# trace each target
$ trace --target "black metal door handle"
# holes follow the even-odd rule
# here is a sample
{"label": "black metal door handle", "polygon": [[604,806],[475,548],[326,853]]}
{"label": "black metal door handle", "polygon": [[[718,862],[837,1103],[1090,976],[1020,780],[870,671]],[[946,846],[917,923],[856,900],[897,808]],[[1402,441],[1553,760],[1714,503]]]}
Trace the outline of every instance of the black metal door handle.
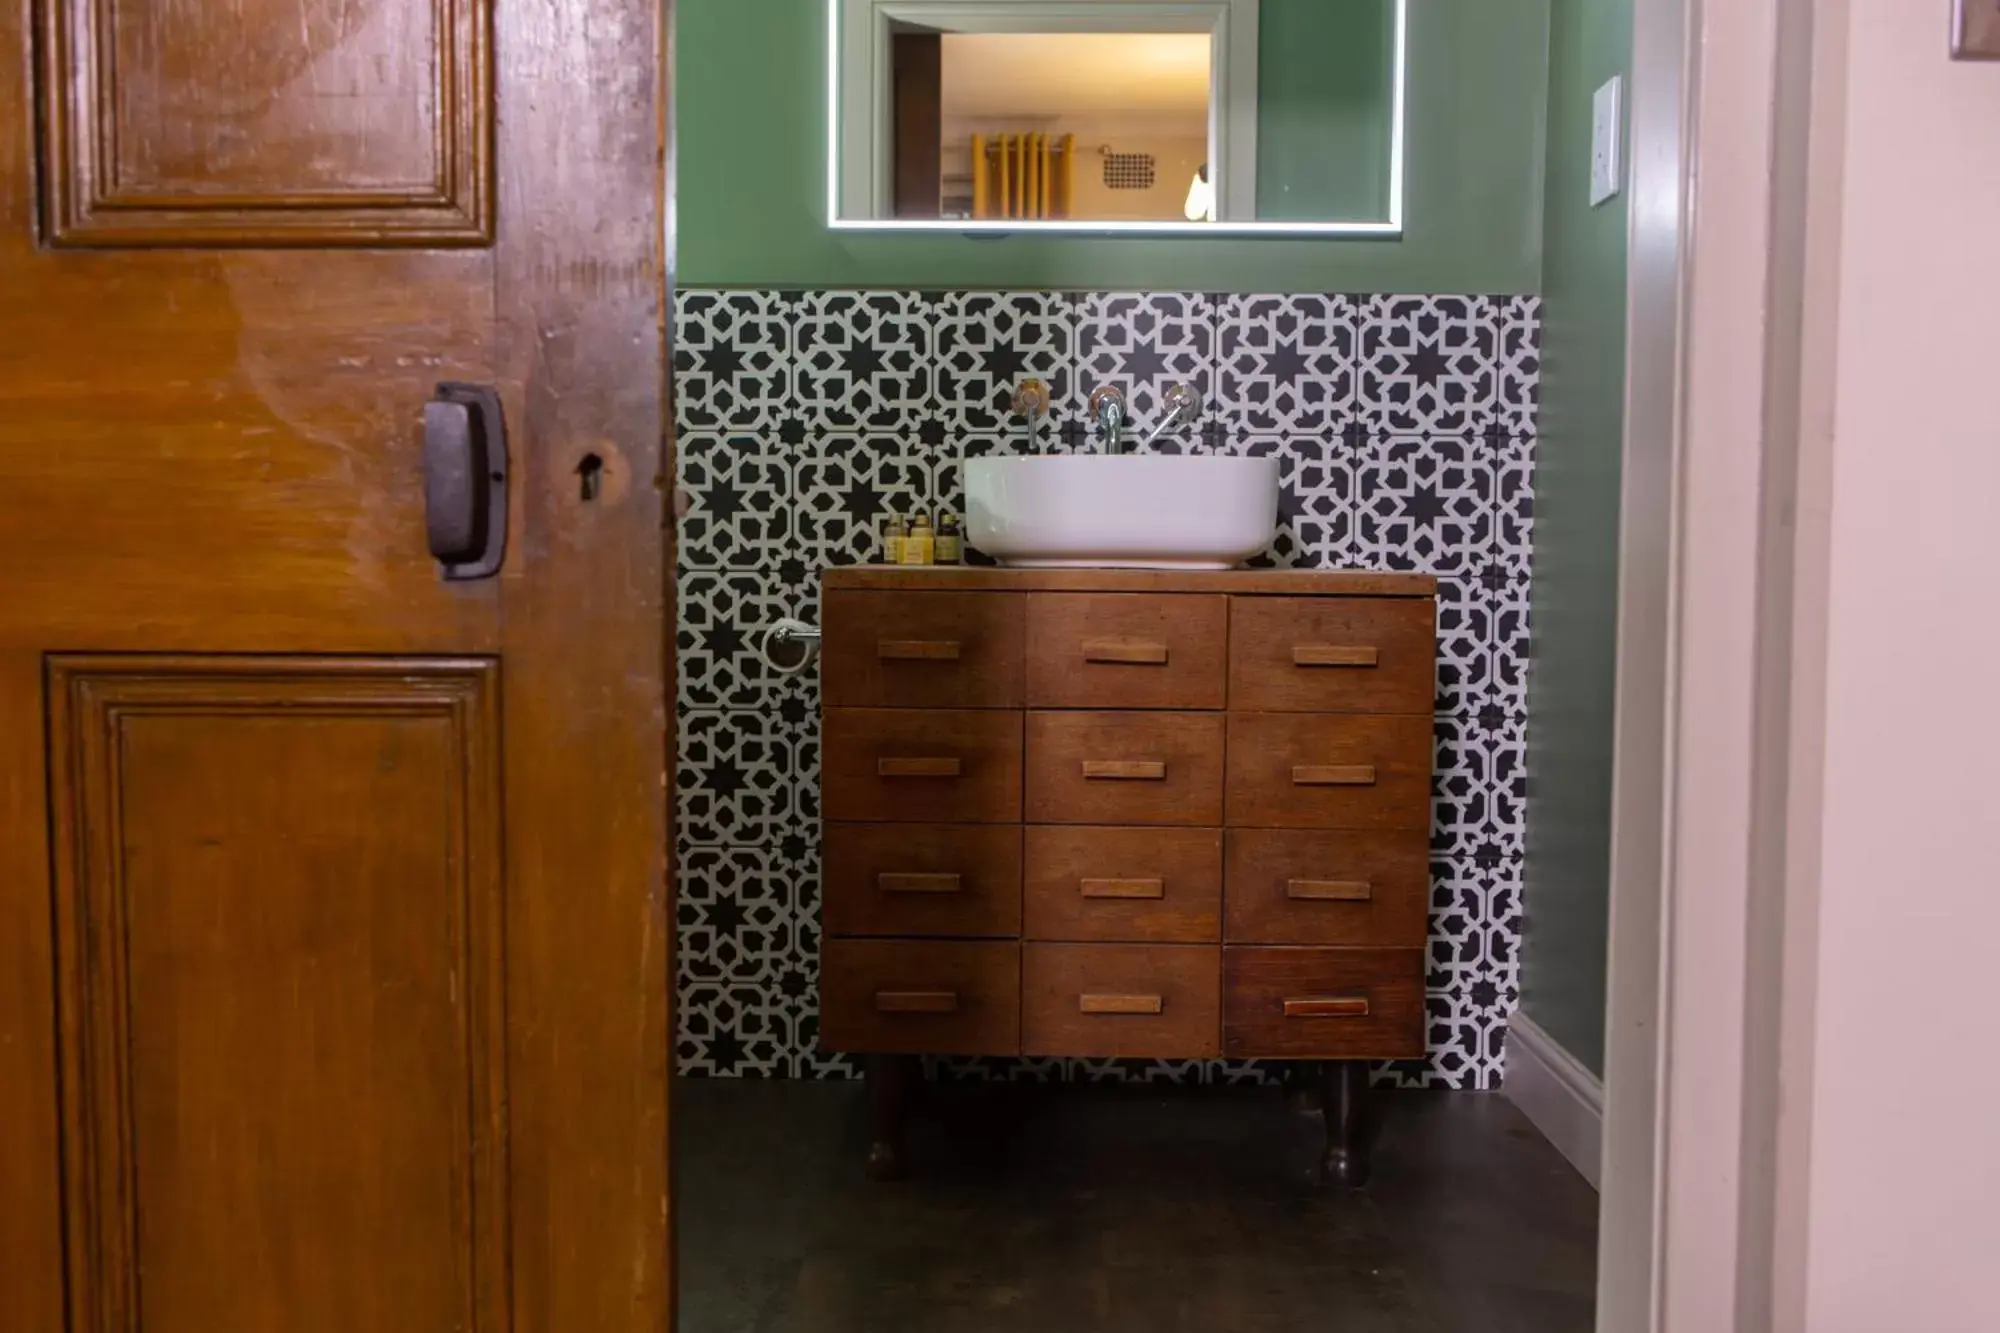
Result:
{"label": "black metal door handle", "polygon": [[505,555],[509,461],[503,412],[498,392],[489,386],[442,382],[433,401],[426,404],[423,454],[427,531],[430,553],[439,562],[444,579],[456,581],[489,578],[499,571]]}

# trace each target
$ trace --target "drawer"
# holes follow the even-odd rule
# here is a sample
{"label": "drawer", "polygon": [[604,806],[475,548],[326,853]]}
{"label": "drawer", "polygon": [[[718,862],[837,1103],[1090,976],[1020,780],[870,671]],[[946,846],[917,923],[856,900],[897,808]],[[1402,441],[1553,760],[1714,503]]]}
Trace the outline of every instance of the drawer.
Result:
{"label": "drawer", "polygon": [[1022,1033],[1023,1053],[1038,1056],[1117,1057],[1185,1059],[1213,1057],[1220,1053],[1221,952],[1213,946],[1033,944],[1023,946]]}
{"label": "drawer", "polygon": [[1228,605],[1226,597],[1202,595],[1036,594],[1029,597],[1027,619],[1027,701],[1030,707],[1221,710],[1225,702]]}
{"label": "drawer", "polygon": [[1022,714],[1010,711],[942,711],[828,708],[822,726],[822,805],[825,818],[836,821],[939,823],[1012,823],[1020,821],[1022,805]]}
{"label": "drawer", "polygon": [[1428,834],[1424,829],[1322,831],[1242,829],[1227,834],[1225,885],[1225,933],[1229,943],[1422,947],[1427,940],[1429,895]]}
{"label": "drawer", "polygon": [[1249,711],[1426,714],[1434,712],[1436,663],[1435,603],[1430,599],[1236,597],[1231,606],[1229,707]]}
{"label": "drawer", "polygon": [[1007,825],[914,825],[829,823],[825,829],[822,922],[825,934],[837,936],[1018,937],[1022,918],[1022,834],[1019,827]]}
{"label": "drawer", "polygon": [[1430,823],[1430,784],[1434,742],[1431,716],[1231,714],[1229,718],[1229,824],[1233,827],[1426,829]]}
{"label": "drawer", "polygon": [[1073,941],[1219,943],[1221,936],[1223,837],[1214,829],[1034,826],[1027,829],[1024,915],[1027,937],[1040,940]]}
{"label": "drawer", "polygon": [[1399,1059],[1420,1058],[1425,1052],[1424,953],[1423,949],[1343,949],[1230,947],[1224,950],[1223,1048],[1228,1058]]}
{"label": "drawer", "polygon": [[1031,712],[1027,716],[1027,821],[1034,823],[1113,825],[1174,825],[1219,826],[1222,822],[1225,726],[1220,713]]}
{"label": "drawer", "polygon": [[844,1052],[965,1055],[1014,1055],[1020,1052],[1020,945],[1010,942],[834,940],[824,942],[821,955],[820,1040],[826,1050]]}
{"label": "drawer", "polygon": [[832,706],[952,708],[1014,708],[1022,705],[1025,598],[1018,594],[982,592],[925,592],[830,590],[823,593],[820,671],[824,701]]}

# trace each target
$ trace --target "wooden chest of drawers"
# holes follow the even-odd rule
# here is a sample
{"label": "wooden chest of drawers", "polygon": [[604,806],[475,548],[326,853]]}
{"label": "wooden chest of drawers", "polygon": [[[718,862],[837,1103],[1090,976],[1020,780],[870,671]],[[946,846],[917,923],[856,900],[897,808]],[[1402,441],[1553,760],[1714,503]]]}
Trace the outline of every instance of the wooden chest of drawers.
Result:
{"label": "wooden chest of drawers", "polygon": [[[1435,582],[1425,576],[1302,571],[1197,573],[860,568],[829,571],[824,584],[822,808],[827,819],[820,1036],[828,1049],[876,1055],[950,1054],[1367,1061],[1422,1056],[1435,651]],[[1349,1099],[1355,1070],[1346,1065],[1327,1097]]]}

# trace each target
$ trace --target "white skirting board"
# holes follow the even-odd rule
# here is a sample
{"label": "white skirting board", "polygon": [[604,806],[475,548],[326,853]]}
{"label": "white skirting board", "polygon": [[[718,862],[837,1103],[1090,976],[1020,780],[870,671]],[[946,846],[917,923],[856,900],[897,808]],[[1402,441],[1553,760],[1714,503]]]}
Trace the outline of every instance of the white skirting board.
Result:
{"label": "white skirting board", "polygon": [[1505,1052],[1503,1092],[1594,1187],[1600,1189],[1603,1103],[1603,1082],[1522,1012],[1511,1017]]}

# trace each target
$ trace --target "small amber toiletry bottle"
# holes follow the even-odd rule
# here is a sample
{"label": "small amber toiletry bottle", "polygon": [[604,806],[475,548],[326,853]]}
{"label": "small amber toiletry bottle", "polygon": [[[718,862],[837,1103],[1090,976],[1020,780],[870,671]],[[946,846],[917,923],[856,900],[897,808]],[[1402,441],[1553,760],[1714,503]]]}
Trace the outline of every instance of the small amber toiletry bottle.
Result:
{"label": "small amber toiletry bottle", "polygon": [[937,565],[957,565],[963,562],[963,543],[959,519],[950,511],[943,511],[940,515],[935,538],[934,556]]}
{"label": "small amber toiletry bottle", "polygon": [[893,515],[882,519],[882,559],[885,564],[898,565],[903,564],[907,542],[907,529],[904,519]]}
{"label": "small amber toiletry bottle", "polygon": [[932,528],[928,516],[920,513],[914,520],[910,533],[904,542],[902,564],[910,566],[926,566],[933,563],[935,542]]}

